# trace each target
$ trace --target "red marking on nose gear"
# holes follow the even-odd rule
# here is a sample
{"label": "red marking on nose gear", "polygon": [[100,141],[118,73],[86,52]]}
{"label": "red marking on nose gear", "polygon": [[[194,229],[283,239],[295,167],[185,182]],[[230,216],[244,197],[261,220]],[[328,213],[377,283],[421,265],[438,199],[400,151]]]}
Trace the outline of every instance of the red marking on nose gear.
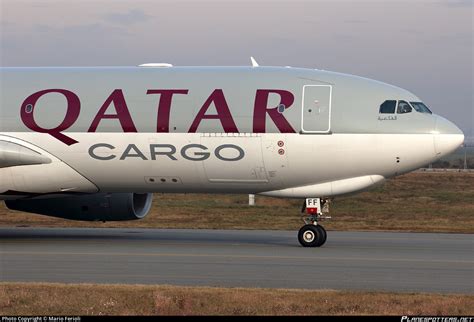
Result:
{"label": "red marking on nose gear", "polygon": [[310,214],[317,214],[317,210],[319,209],[316,208],[306,208],[307,213]]}

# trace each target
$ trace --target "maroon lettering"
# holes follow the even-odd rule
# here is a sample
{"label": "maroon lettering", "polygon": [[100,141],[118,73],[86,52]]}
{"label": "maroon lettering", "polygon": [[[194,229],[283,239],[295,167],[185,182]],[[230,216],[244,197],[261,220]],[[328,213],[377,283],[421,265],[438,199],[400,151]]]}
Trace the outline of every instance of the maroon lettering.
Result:
{"label": "maroon lettering", "polygon": [[[233,119],[223,93],[222,89],[216,89],[208,98],[201,108],[194,120],[188,132],[191,133],[195,133],[200,123],[204,119],[219,119],[225,132],[228,133],[237,133],[239,132]],[[214,103],[217,113],[218,114],[207,115],[205,114],[209,107],[210,107],[211,103]]]}
{"label": "maroon lettering", "polygon": [[[137,132],[136,128],[134,124],[128,109],[123,93],[121,89],[115,89],[110,95],[99,110],[92,123],[88,131],[89,132],[95,132],[99,124],[102,119],[118,119],[124,132]],[[116,112],[116,114],[104,114],[108,108],[113,102]]]}
{"label": "maroon lettering", "polygon": [[[67,129],[73,125],[79,116],[80,112],[80,98],[74,93],[64,89],[47,89],[34,93],[26,98],[21,106],[20,116],[24,124],[30,129],[36,132],[42,133],[46,133],[68,145],[77,143],[79,142],[61,133],[63,131]],[[34,118],[34,108],[39,98],[48,93],[59,93],[65,96],[67,103],[67,109],[66,114],[61,124],[54,128],[48,129],[40,127],[36,122]]]}
{"label": "maroon lettering", "polygon": [[[274,123],[281,133],[295,133],[295,131],[283,115],[278,110],[278,106],[282,103],[285,107],[285,109],[289,108],[294,102],[294,97],[292,93],[286,90],[266,89],[258,89],[256,93],[254,109],[253,128],[254,133],[266,133],[266,113],[270,116]],[[280,95],[280,102],[276,107],[268,108],[268,100],[270,93],[274,93]]]}
{"label": "maroon lettering", "polygon": [[160,99],[158,105],[157,128],[157,132],[169,132],[169,127],[170,113],[172,98],[173,94],[187,94],[189,90],[181,89],[158,89],[156,90],[148,90],[146,95],[155,94],[161,94]]}

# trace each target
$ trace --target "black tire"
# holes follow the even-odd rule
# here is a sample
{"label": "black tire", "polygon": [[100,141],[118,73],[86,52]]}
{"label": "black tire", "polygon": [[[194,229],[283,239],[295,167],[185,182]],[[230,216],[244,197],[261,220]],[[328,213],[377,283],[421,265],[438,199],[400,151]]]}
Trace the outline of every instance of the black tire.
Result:
{"label": "black tire", "polygon": [[317,226],[310,224],[306,224],[308,225],[305,225],[299,230],[298,235],[298,239],[300,243],[303,247],[319,247],[319,244],[323,237],[322,234],[321,230],[317,228]]}
{"label": "black tire", "polygon": [[324,245],[327,239],[327,233],[323,226],[319,225],[317,225],[316,228],[320,231],[321,235],[321,239],[319,240],[318,247]]}

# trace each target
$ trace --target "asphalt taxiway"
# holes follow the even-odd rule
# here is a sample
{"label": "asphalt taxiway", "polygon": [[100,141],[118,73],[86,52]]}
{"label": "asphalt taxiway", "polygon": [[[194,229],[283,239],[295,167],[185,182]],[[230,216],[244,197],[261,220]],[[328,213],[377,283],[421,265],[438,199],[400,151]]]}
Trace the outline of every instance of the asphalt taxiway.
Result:
{"label": "asphalt taxiway", "polygon": [[474,294],[474,234],[397,233],[381,232],[342,232],[328,231],[328,242],[322,248],[304,248],[299,245],[295,231],[178,230],[138,229],[12,228],[0,228],[0,281],[66,282],[193,285],[208,286],[363,290],[458,293]]}

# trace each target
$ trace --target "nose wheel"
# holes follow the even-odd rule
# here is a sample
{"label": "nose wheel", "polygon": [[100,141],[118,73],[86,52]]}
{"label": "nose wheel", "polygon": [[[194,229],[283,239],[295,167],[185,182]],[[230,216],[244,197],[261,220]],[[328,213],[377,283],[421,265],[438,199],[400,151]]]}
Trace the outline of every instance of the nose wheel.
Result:
{"label": "nose wheel", "polygon": [[304,213],[302,217],[305,224],[298,232],[298,239],[300,243],[303,247],[319,247],[324,245],[327,239],[327,233],[323,226],[318,223],[320,221],[326,219],[330,219],[330,216],[323,216],[323,212],[328,214],[329,208],[329,199],[311,198],[307,198],[303,206],[302,211]]}
{"label": "nose wheel", "polygon": [[299,229],[298,235],[298,239],[300,243],[303,247],[320,247],[326,242],[327,236],[326,230],[320,225],[308,224]]}

